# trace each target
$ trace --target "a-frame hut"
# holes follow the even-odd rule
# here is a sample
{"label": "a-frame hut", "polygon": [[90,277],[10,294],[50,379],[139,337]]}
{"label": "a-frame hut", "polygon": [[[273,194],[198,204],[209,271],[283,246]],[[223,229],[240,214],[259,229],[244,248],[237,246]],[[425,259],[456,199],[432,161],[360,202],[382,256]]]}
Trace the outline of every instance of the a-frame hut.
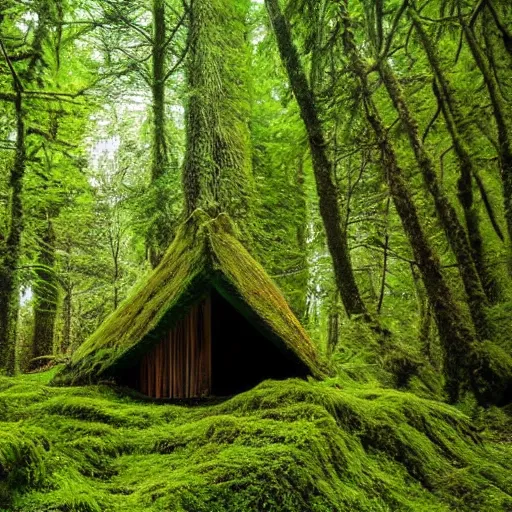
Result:
{"label": "a-frame hut", "polygon": [[155,398],[186,398],[230,395],[250,388],[267,378],[281,379],[290,377],[323,376],[315,348],[280,292],[261,266],[252,258],[236,237],[227,216],[222,215],[213,220],[198,210],[181,228],[161,263],[150,275],[74,354],[69,365],[58,374],[55,381],[60,384],[81,384],[110,379]]}

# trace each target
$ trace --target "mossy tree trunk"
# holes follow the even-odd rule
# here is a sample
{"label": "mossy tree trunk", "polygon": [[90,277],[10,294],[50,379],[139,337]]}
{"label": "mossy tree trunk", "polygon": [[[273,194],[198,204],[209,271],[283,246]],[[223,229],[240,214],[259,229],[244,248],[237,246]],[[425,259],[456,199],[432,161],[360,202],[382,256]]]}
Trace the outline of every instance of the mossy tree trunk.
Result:
{"label": "mossy tree trunk", "polygon": [[17,370],[16,351],[18,314],[19,310],[19,283],[17,274],[21,252],[21,241],[24,228],[23,185],[27,162],[27,148],[26,139],[27,133],[23,100],[25,92],[22,82],[33,84],[40,88],[44,86],[42,75],[39,68],[44,62],[44,44],[49,34],[52,21],[62,21],[62,7],[60,3],[40,2],[37,6],[37,23],[33,33],[27,65],[23,72],[19,76],[10,59],[8,51],[0,38],[0,47],[2,56],[6,63],[12,78],[13,88],[15,95],[14,105],[16,124],[16,138],[15,155],[9,178],[10,192],[10,221],[8,234],[4,246],[0,248],[0,367],[3,366],[8,374],[14,374]]}
{"label": "mossy tree trunk", "polygon": [[388,64],[384,59],[379,59],[378,69],[379,75],[386,88],[406,132],[418,166],[422,174],[425,183],[434,201],[437,214],[456,259],[466,294],[469,308],[478,339],[490,339],[490,330],[486,311],[488,302],[473,260],[469,243],[464,227],[460,222],[456,211],[439,182],[433,160],[426,150],[420,137],[418,124],[409,107],[401,85]]}
{"label": "mossy tree trunk", "polygon": [[151,82],[152,104],[152,125],[151,186],[153,193],[153,219],[147,235],[147,246],[149,259],[153,267],[157,266],[170,242],[170,234],[171,228],[168,224],[165,214],[168,199],[164,182],[170,169],[170,159],[167,141],[166,118],[166,66],[167,62],[166,55],[166,17],[165,0],[152,0],[152,21],[153,27],[152,50],[152,71]]}
{"label": "mossy tree trunk", "polygon": [[4,247],[0,247],[0,365],[8,375],[16,374],[16,346],[17,322],[19,307],[19,286],[17,272],[21,251],[21,238],[24,226],[23,204],[22,200],[23,182],[26,166],[25,126],[22,97],[23,89],[15,72],[12,70],[14,83],[16,91],[15,109],[16,117],[16,148],[14,160],[10,173],[9,184],[11,193],[10,200],[10,223]]}
{"label": "mossy tree trunk", "polygon": [[484,243],[480,228],[480,219],[474,203],[473,192],[473,176],[476,176],[477,172],[464,137],[463,117],[461,113],[452,87],[441,65],[440,59],[434,45],[426,31],[417,12],[409,7],[408,14],[411,19],[420,43],[424,50],[435,78],[435,92],[445,120],[446,126],[452,140],[454,150],[459,162],[460,176],[458,182],[458,193],[459,201],[463,209],[473,259],[488,300],[494,303],[499,300],[500,292],[498,283],[488,266],[484,254]]}
{"label": "mossy tree trunk", "polygon": [[246,18],[250,4],[248,0],[233,2],[229,0],[194,0],[190,6],[187,76],[189,95],[186,117],[186,152],[183,173],[186,213],[191,214],[196,208],[202,208],[213,216],[224,211],[236,222],[246,242],[250,237],[250,198],[253,187],[249,126],[250,110],[249,77],[250,51],[247,38]]}
{"label": "mossy tree trunk", "polygon": [[333,164],[327,152],[327,144],[322,125],[312,92],[291,35],[291,30],[288,22],[281,11],[278,0],[265,0],[266,5],[276,38],[282,62],[287,72],[291,87],[299,105],[301,115],[307,131],[319,201],[320,212],[326,232],[327,243],[332,259],[336,281],[345,310],[349,316],[359,315],[373,322],[361,297],[355,278],[351,260],[346,231],[343,227],[338,199],[338,193],[333,174]]}
{"label": "mossy tree trunk", "polygon": [[309,269],[307,236],[308,226],[308,217],[307,196],[305,188],[304,154],[298,159],[296,171],[295,180],[297,191],[296,195],[297,199],[297,220],[296,227],[297,245],[300,255],[300,264],[302,268],[298,285],[299,292],[295,308],[298,317],[302,319],[306,316],[308,286],[310,273]]}
{"label": "mossy tree trunk", "polygon": [[492,0],[484,0],[484,3],[491,15],[503,41],[504,47],[508,53],[512,56],[512,32],[511,28],[507,26],[507,22],[503,19],[501,14],[497,8]]}
{"label": "mossy tree trunk", "polygon": [[363,99],[367,121],[375,133],[380,148],[382,165],[392,198],[406,235],[409,241],[425,287],[427,295],[434,312],[444,353],[444,370],[446,378],[446,389],[451,402],[458,399],[462,383],[472,379],[468,356],[471,352],[475,339],[472,331],[467,325],[442,272],[440,261],[431,246],[420,221],[420,217],[411,192],[398,163],[395,151],[388,138],[387,131],[374,103],[366,69],[354,40],[346,0],[342,0],[340,6],[343,28],[343,41],[345,52],[349,60],[352,73],[357,77]]}
{"label": "mossy tree trunk", "polygon": [[[56,275],[56,236],[52,220],[58,217],[61,205],[51,202],[37,212],[38,220],[37,234],[38,244],[38,251],[37,264],[35,272],[36,278],[33,284],[34,302],[34,329],[32,339],[32,368],[37,368],[45,365],[48,361],[40,358],[53,355],[54,351],[53,343],[54,341],[60,285]],[[47,146],[46,139],[43,144],[44,156],[41,160],[45,162],[45,174],[41,173],[44,193],[48,192],[49,184],[49,178],[52,174],[55,163],[52,148]],[[48,130],[48,141],[55,142],[58,138],[60,123],[59,113],[54,112],[50,114]],[[56,48],[57,54],[60,48]],[[32,133],[29,129],[28,134]]]}
{"label": "mossy tree trunk", "polygon": [[69,238],[64,244],[64,254],[61,260],[60,282],[63,297],[60,303],[59,315],[59,319],[58,323],[61,329],[59,336],[62,344],[57,348],[61,354],[67,354],[71,346],[73,315],[73,305],[75,284],[72,277],[72,257],[73,246]]}
{"label": "mossy tree trunk", "polygon": [[73,288],[74,287],[70,286],[64,290],[64,297],[62,303],[62,342],[60,348],[60,353],[66,354],[71,346],[72,326],[72,316],[73,310],[72,306],[73,302]]}
{"label": "mossy tree trunk", "polygon": [[512,130],[507,112],[506,102],[502,94],[500,87],[494,74],[491,69],[488,61],[477,39],[473,29],[467,22],[462,12],[461,7],[459,3],[459,20],[467,42],[476,64],[481,73],[490,98],[497,130],[501,171],[501,176],[503,185],[504,207],[505,215],[509,237],[509,241],[512,248]]}
{"label": "mossy tree trunk", "polygon": [[330,295],[328,319],[327,348],[327,352],[330,357],[333,354],[338,344],[340,331],[340,316],[339,297],[339,293],[337,289],[334,289]]}
{"label": "mossy tree trunk", "polygon": [[419,317],[419,345],[423,354],[424,354],[431,363],[433,363],[431,338],[432,316],[432,308],[427,296],[424,285],[415,263],[411,263],[410,266],[416,295],[418,303]]}
{"label": "mossy tree trunk", "polygon": [[38,265],[36,272],[37,278],[34,287],[34,330],[32,347],[33,347],[33,368],[43,366],[48,362],[43,359],[36,359],[46,356],[52,356],[54,352],[54,339],[59,291],[59,287],[54,268],[56,257],[56,239],[52,221],[49,217],[44,230],[41,235]]}

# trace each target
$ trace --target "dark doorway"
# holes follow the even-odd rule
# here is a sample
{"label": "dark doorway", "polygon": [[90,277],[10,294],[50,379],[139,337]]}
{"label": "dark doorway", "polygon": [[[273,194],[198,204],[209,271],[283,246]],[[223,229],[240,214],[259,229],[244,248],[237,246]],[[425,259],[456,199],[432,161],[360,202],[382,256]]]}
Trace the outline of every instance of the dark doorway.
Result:
{"label": "dark doorway", "polygon": [[229,396],[247,390],[266,379],[283,379],[291,377],[302,377],[306,375],[303,366],[286,355],[271,341],[264,336],[216,291],[214,290],[211,297],[212,313],[212,394],[218,396]]}

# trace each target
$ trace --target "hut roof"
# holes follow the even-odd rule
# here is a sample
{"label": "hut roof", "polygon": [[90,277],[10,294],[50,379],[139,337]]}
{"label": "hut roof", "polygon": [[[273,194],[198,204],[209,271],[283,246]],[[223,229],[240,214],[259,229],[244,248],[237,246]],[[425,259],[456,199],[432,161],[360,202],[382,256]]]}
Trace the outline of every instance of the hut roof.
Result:
{"label": "hut roof", "polygon": [[212,286],[241,314],[264,335],[301,362],[309,374],[318,377],[324,375],[323,366],[319,361],[316,349],[279,290],[259,263],[254,260],[236,237],[229,218],[223,214],[213,220],[199,209],[180,227],[175,238],[158,267],[134,289],[132,293],[74,353],[70,362],[56,377],[55,382],[61,384],[79,384],[93,382],[116,375],[117,371],[129,367],[144,353],[160,340],[163,333],[171,328],[188,310],[193,304],[208,294]]}

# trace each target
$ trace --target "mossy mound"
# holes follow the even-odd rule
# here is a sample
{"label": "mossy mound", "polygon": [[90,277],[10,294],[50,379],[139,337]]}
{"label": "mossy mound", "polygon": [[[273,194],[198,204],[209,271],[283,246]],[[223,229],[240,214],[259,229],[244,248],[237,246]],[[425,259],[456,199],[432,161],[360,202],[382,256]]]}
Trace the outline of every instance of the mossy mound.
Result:
{"label": "mossy mound", "polygon": [[262,267],[250,255],[237,238],[228,217],[223,214],[213,220],[198,209],[179,229],[174,240],[159,266],[133,290],[129,297],[103,323],[99,328],[73,355],[71,361],[56,378],[55,383],[65,385],[94,383],[116,377],[118,370],[131,366],[139,360],[140,356],[161,340],[164,332],[168,332],[193,304],[205,297],[213,288],[257,329],[296,361],[306,374],[322,377],[326,375],[326,367],[320,358],[315,346],[291,310],[283,296]]}
{"label": "mossy mound", "polygon": [[349,386],[355,382],[362,384],[399,389],[403,391],[410,391],[419,396],[430,399],[445,400],[442,375],[434,369],[428,358],[422,353],[417,341],[413,336],[402,337],[395,335],[379,339],[368,324],[355,320],[344,320],[341,330],[342,338],[331,355],[331,363],[338,378]]}
{"label": "mossy mound", "polygon": [[43,481],[46,475],[45,468],[45,451],[49,449],[48,441],[42,430],[31,427],[23,428],[17,423],[6,422],[0,421],[0,504],[8,501],[12,489],[22,489],[37,485]]}
{"label": "mossy mound", "polygon": [[293,379],[281,382],[267,381],[252,390],[215,405],[187,406],[140,403],[104,386],[57,388],[44,385],[51,375],[0,379],[0,408],[5,416],[0,429],[10,433],[0,441],[0,464],[4,509],[12,512],[77,511],[84,512],[109,511],[318,511],[499,511],[512,510],[512,468],[503,443],[482,443],[467,417],[455,408],[408,393],[367,386],[340,387],[340,381],[308,382]]}

